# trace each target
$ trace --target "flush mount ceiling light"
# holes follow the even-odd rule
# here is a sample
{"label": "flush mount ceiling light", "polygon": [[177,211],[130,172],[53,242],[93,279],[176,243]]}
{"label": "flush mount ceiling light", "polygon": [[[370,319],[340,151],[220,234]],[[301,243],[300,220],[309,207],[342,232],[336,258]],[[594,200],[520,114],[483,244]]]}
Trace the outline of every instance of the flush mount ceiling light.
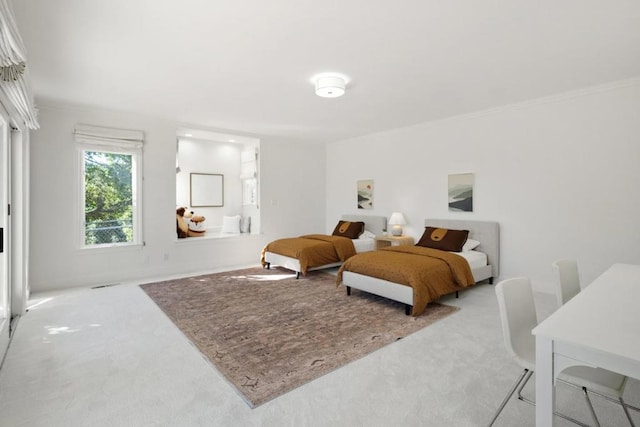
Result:
{"label": "flush mount ceiling light", "polygon": [[315,85],[315,92],[318,96],[328,98],[333,98],[341,96],[345,93],[345,89],[347,81],[345,77],[335,74],[322,74],[315,76],[312,80]]}
{"label": "flush mount ceiling light", "polygon": [[345,82],[342,78],[338,77],[324,77],[316,80],[315,87],[316,94],[321,97],[331,98],[338,97],[343,95],[345,91]]}

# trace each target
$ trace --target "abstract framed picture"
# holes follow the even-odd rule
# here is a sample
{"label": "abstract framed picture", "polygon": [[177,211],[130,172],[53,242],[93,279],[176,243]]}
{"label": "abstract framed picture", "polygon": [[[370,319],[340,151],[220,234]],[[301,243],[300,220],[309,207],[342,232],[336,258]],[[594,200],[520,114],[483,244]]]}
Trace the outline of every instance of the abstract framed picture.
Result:
{"label": "abstract framed picture", "polygon": [[359,180],[357,183],[357,205],[358,209],[373,209],[373,180]]}
{"label": "abstract framed picture", "polygon": [[474,174],[470,173],[464,174],[452,174],[448,176],[448,211],[465,212],[473,212],[473,198]]}

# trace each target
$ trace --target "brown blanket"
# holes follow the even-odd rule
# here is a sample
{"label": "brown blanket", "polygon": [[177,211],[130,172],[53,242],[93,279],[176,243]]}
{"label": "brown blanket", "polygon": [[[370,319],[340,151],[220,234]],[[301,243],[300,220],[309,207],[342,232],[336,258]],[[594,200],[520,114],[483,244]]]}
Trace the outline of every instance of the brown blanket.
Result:
{"label": "brown blanket", "polygon": [[357,253],[351,239],[345,237],[316,234],[312,235],[306,235],[294,238],[288,238],[272,241],[263,248],[261,256],[261,265],[266,266],[265,255],[266,251],[297,259],[300,264],[301,273],[305,275],[308,269],[338,262],[343,262]]}
{"label": "brown blanket", "polygon": [[378,278],[392,282],[413,287],[413,308],[412,315],[417,316],[423,313],[428,303],[448,294],[469,286],[475,283],[471,270],[466,260],[462,257],[448,252],[417,246],[392,246],[377,251],[362,253],[347,260],[338,271],[337,284],[342,284],[342,271],[348,271]]}

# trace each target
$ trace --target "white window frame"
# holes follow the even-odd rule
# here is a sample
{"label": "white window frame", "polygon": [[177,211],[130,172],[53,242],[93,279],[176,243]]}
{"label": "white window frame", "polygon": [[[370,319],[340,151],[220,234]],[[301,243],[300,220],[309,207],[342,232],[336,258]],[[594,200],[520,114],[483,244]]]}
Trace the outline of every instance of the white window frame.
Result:
{"label": "white window frame", "polygon": [[243,206],[257,206],[257,178],[251,178],[249,179],[242,179],[242,190]]}
{"label": "white window frame", "polygon": [[250,148],[252,149],[241,151],[241,165],[240,178],[242,182],[242,202],[244,206],[257,206],[257,181],[258,183],[257,162],[258,152],[256,148]]}
{"label": "white window frame", "polygon": [[[83,125],[77,125],[75,131],[78,165],[78,179],[79,199],[77,228],[78,232],[78,244],[80,249],[87,249],[140,246],[144,246],[142,231],[142,187],[143,177],[142,173],[143,151],[143,133],[139,131],[131,131]],[[133,232],[132,241],[128,242],[97,244],[86,244],[85,227],[85,166],[84,151],[101,152],[119,154],[132,155],[132,224]]]}

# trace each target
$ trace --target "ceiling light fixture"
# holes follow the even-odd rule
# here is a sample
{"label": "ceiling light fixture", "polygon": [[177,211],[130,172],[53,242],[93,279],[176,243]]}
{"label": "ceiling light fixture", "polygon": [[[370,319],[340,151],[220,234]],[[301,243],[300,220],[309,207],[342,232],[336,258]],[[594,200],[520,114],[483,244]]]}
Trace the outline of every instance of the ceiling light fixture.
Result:
{"label": "ceiling light fixture", "polygon": [[325,74],[316,76],[313,80],[315,84],[315,92],[318,96],[328,98],[333,98],[341,96],[345,93],[346,81],[344,77],[338,75]]}

